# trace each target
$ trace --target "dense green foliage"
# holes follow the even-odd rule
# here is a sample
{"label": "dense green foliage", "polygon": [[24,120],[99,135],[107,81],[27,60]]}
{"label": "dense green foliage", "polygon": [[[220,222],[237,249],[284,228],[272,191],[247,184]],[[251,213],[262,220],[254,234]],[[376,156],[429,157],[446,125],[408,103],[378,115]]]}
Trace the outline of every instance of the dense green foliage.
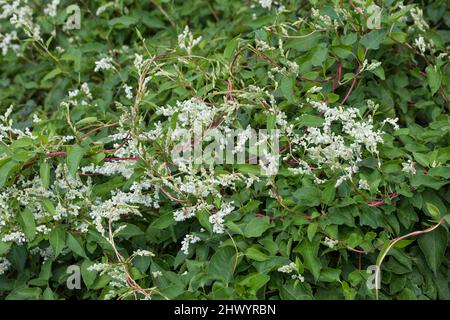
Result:
{"label": "dense green foliage", "polygon": [[[448,230],[450,159],[449,75],[450,15],[447,1],[304,1],[287,0],[275,1],[226,0],[80,1],[80,28],[67,26],[76,19],[77,8],[66,11],[73,1],[54,1],[56,12],[52,12],[51,1],[0,1],[0,298],[12,299],[116,299],[376,299],[449,299],[450,261]],[[257,164],[194,165],[183,169],[170,160],[170,151],[176,143],[171,130],[193,124],[181,122],[182,108],[198,108],[204,127],[281,129],[279,173],[263,176]],[[368,266],[381,265],[381,288],[377,292],[366,285],[371,282]],[[73,265],[81,267],[81,289],[70,289],[67,285]],[[312,133],[322,130],[321,141],[313,148]]]}

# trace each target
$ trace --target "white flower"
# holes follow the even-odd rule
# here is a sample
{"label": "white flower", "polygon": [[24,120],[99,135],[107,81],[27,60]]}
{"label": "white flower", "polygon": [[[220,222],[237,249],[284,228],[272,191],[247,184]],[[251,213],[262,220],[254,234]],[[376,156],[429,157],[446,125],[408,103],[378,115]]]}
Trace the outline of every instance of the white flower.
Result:
{"label": "white flower", "polygon": [[291,274],[291,279],[296,280],[300,280],[298,281],[304,282],[305,279],[304,278],[298,271],[297,267],[295,263],[291,262],[291,263],[278,268],[277,271],[282,273]]}
{"label": "white flower", "polygon": [[100,272],[106,269],[109,265],[106,263],[96,263],[98,264],[94,264],[88,267],[87,270],[90,271]]}
{"label": "white flower", "polygon": [[127,99],[131,100],[132,98],[133,100],[133,96],[132,87],[127,85],[126,83],[124,86],[124,88]]}
{"label": "white flower", "polygon": [[0,275],[2,275],[11,267],[11,263],[5,258],[4,257],[0,257]]}
{"label": "white flower", "polygon": [[297,271],[297,267],[295,263],[293,262],[291,262],[291,263],[287,265],[283,265],[283,266],[278,268],[278,272],[286,273],[290,274],[289,273],[295,272]]}
{"label": "white flower", "polygon": [[386,118],[386,120],[385,118],[381,124],[383,126],[387,123],[389,123],[394,129],[395,130],[401,129],[400,128],[397,123],[398,122],[398,118],[393,118],[395,119],[390,118]]}
{"label": "white flower", "polygon": [[156,255],[150,251],[146,250],[139,249],[135,251],[134,250],[133,255],[138,256],[147,256],[152,257]]}
{"label": "white flower", "polygon": [[333,249],[339,242],[338,240],[334,240],[327,237],[326,237],[324,241],[324,244],[330,248]]}
{"label": "white flower", "polygon": [[260,2],[261,7],[269,9],[271,8],[272,2],[274,0],[259,0],[259,4]]}
{"label": "white flower", "polygon": [[187,234],[182,241],[182,244],[181,251],[186,255],[190,254],[189,253],[189,249],[190,245],[195,243],[201,240],[198,236],[195,236],[191,234]]}
{"label": "white flower", "polygon": [[10,232],[10,233],[3,236],[2,241],[5,242],[13,242],[20,245],[26,242],[25,234],[23,232],[19,231],[14,231],[16,232]]}
{"label": "white flower", "polygon": [[91,100],[93,98],[91,93],[90,90],[89,86],[86,82],[81,85],[81,89],[86,96],[87,98]]}
{"label": "white flower", "polygon": [[134,65],[137,70],[139,71],[143,68],[144,64],[144,61],[143,56],[136,53],[135,54]]}
{"label": "white flower", "polygon": [[110,57],[106,57],[101,59],[100,60],[95,62],[95,67],[94,71],[97,72],[101,70],[109,70],[114,67],[113,66],[112,63],[113,59]]}
{"label": "white flower", "polygon": [[48,4],[46,8],[44,8],[44,13],[52,17],[56,17],[57,13],[57,6],[59,5],[60,1],[61,0],[52,0],[52,2]]}
{"label": "white flower", "polygon": [[361,178],[359,181],[359,186],[358,184],[359,189],[366,190],[370,190],[370,186],[367,181],[366,179]]}
{"label": "white flower", "polygon": [[213,232],[216,233],[224,233],[224,217],[229,214],[233,212],[234,208],[232,200],[231,202],[224,204],[222,208],[214,214],[209,217],[209,221],[213,226]]}
{"label": "white flower", "polygon": [[310,88],[307,92],[307,93],[311,93],[312,94],[320,92],[322,89],[322,87],[314,86]]}
{"label": "white flower", "polygon": [[379,67],[382,63],[378,61],[374,60],[373,59],[369,65],[367,60],[368,59],[364,60],[363,64],[361,68],[360,72],[367,70],[368,71],[372,71]]}
{"label": "white flower", "polygon": [[41,120],[38,115],[34,114],[33,113],[33,118],[32,119],[33,123],[37,123],[41,121]]}
{"label": "white flower", "polygon": [[199,44],[202,38],[201,36],[199,37],[194,39],[192,32],[190,32],[189,27],[190,26],[186,25],[182,33],[178,35],[178,44],[180,48],[186,50],[189,55],[191,54],[193,47],[194,47]]}
{"label": "white flower", "polygon": [[410,160],[409,160],[406,162],[402,163],[402,171],[406,173],[411,173],[409,174],[415,175],[416,173],[415,163]]}
{"label": "white flower", "polygon": [[419,49],[420,52],[425,53],[427,46],[423,37],[421,35],[420,37],[415,39],[414,42],[414,46]]}
{"label": "white flower", "polygon": [[414,26],[418,28],[421,31],[425,32],[429,27],[423,17],[423,13],[422,9],[418,8],[419,7],[415,7],[410,10],[411,17],[413,18],[414,22]]}
{"label": "white flower", "polygon": [[103,13],[109,8],[115,6],[115,2],[109,1],[111,2],[108,2],[104,5],[101,6],[97,8],[96,12],[96,16],[100,16]]}
{"label": "white flower", "polygon": [[10,50],[17,53],[21,47],[17,44],[13,43],[14,41],[18,41],[17,32],[14,30],[9,33],[1,34],[0,32],[0,48],[2,52],[2,55],[5,56],[8,52]]}
{"label": "white flower", "polygon": [[161,271],[154,271],[156,272],[152,272],[152,276],[155,278],[156,278],[163,275]]}

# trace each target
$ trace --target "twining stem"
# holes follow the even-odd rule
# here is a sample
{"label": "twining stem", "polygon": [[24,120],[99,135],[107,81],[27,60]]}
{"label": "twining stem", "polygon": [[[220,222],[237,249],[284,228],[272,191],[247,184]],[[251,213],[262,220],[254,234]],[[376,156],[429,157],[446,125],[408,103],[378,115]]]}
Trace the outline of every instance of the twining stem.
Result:
{"label": "twining stem", "polygon": [[[426,229],[422,230],[415,231],[399,237],[392,240],[391,241],[388,247],[382,252],[380,256],[377,260],[375,275],[375,284],[379,284],[379,281],[381,273],[381,265],[383,261],[387,255],[390,249],[398,242],[406,238],[423,234],[430,232],[434,230],[440,226],[450,214],[448,213],[442,217],[438,222],[438,223]],[[379,290],[378,285],[376,285],[375,288],[376,299],[378,300],[379,296]]]}

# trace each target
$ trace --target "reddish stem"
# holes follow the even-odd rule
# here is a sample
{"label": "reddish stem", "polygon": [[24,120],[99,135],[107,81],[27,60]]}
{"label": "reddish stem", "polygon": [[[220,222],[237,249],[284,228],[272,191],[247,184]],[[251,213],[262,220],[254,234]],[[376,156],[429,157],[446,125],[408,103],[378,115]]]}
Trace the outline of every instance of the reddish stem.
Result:
{"label": "reddish stem", "polygon": [[[139,159],[138,157],[107,157],[103,160],[107,162],[116,161],[126,161],[133,160],[135,161]],[[67,157],[67,152],[61,151],[57,152],[48,152],[47,155],[49,157]]]}
{"label": "reddish stem", "polygon": [[332,91],[334,92],[338,87],[341,79],[342,68],[342,64],[340,63],[338,63],[337,74],[335,78],[333,80],[333,87]]}
{"label": "reddish stem", "polygon": [[355,76],[352,82],[351,86],[348,91],[346,95],[343,100],[342,100],[340,104],[342,105],[346,102],[353,90],[356,84],[358,78],[359,72],[361,67],[359,65],[356,71]]}
{"label": "reddish stem", "polygon": [[[375,200],[368,202],[368,205],[372,207],[377,207],[381,206],[385,204],[385,200]],[[390,193],[389,197],[391,200],[399,196],[397,192],[395,192],[391,194]]]}

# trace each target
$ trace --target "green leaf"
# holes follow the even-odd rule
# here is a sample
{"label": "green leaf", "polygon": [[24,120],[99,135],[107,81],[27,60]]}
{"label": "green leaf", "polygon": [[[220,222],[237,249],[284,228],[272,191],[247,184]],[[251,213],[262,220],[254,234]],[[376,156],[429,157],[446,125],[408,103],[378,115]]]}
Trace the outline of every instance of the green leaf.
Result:
{"label": "green leaf", "polygon": [[64,230],[60,227],[55,227],[49,234],[49,241],[54,253],[54,257],[57,257],[65,246],[66,236],[66,234]]}
{"label": "green leaf", "polygon": [[196,217],[197,216],[199,222],[203,228],[204,228],[211,234],[213,231],[213,227],[209,220],[210,215],[208,211],[206,210],[201,210],[196,213]]}
{"label": "green leaf", "polygon": [[173,214],[172,212],[168,212],[155,219],[151,225],[151,227],[162,230],[165,229],[171,225],[174,224]]}
{"label": "green leaf", "polygon": [[245,254],[248,258],[253,260],[263,262],[261,261],[266,261],[270,259],[269,256],[259,250],[256,246],[251,246],[253,247],[248,248]]}
{"label": "green leaf", "polygon": [[0,256],[4,256],[9,250],[11,246],[11,243],[10,242],[6,242],[0,241]]}
{"label": "green leaf", "polygon": [[313,66],[321,66],[325,61],[328,55],[328,49],[325,43],[322,43],[314,49],[311,53],[312,57],[311,62]]}
{"label": "green leaf", "polygon": [[417,298],[413,291],[412,290],[408,288],[405,288],[398,294],[397,299],[400,300],[417,300]]}
{"label": "green leaf", "polygon": [[448,181],[440,181],[428,175],[420,174],[422,173],[416,173],[411,179],[411,183],[412,187],[417,188],[421,186],[424,186],[429,187],[433,189],[438,190],[445,185],[449,183]]}
{"label": "green leaf", "polygon": [[318,228],[318,224],[316,223],[312,223],[308,226],[307,231],[307,235],[309,240],[312,241],[314,241],[313,240]]}
{"label": "green leaf", "polygon": [[236,166],[238,171],[239,171],[243,173],[248,173],[259,176],[261,173],[261,169],[255,165],[247,164],[239,164],[237,165]]}
{"label": "green leaf", "polygon": [[85,149],[80,146],[81,145],[75,144],[69,150],[67,157],[67,164],[71,175],[74,176],[76,175],[79,165],[85,153]]}
{"label": "green leaf", "polygon": [[431,232],[421,235],[418,239],[418,243],[420,248],[426,259],[428,265],[436,275],[437,271],[443,260],[445,252],[447,245],[447,234],[446,230],[442,227],[438,227],[437,229]]}
{"label": "green leaf", "polygon": [[262,217],[254,217],[247,223],[243,229],[244,235],[247,238],[258,237],[262,235],[265,231],[271,227],[269,219]]}
{"label": "green leaf", "polygon": [[[292,48],[300,52],[305,52],[309,51],[315,47],[316,47],[318,43],[322,40],[323,36],[319,33],[314,33],[304,38],[290,39],[286,42],[285,48],[287,49]],[[309,32],[307,32],[303,34],[298,34],[302,36],[309,34]]]}
{"label": "green leaf", "polygon": [[390,35],[394,40],[400,43],[404,43],[406,41],[407,35],[406,33],[402,32],[391,32]]}
{"label": "green leaf", "polygon": [[329,268],[325,268],[321,270],[320,274],[319,281],[328,282],[338,282],[341,272],[341,270]]}
{"label": "green leaf", "polygon": [[382,80],[383,80],[387,79],[385,77],[385,73],[383,67],[379,66],[380,67],[374,68],[376,69],[369,71],[374,74],[379,78]]}
{"label": "green leaf", "polygon": [[379,49],[380,44],[382,43],[385,38],[387,34],[387,30],[381,29],[377,30],[374,30],[366,34],[361,38],[360,43],[365,47],[368,49]]}
{"label": "green leaf", "polygon": [[5,184],[11,173],[15,171],[19,166],[19,165],[16,161],[12,160],[9,160],[0,167],[0,188],[2,188]]}
{"label": "green leaf", "polygon": [[37,287],[32,288],[26,287],[21,287],[23,288],[18,288],[13,290],[7,297],[6,295],[6,300],[39,300],[42,293],[42,289]]}
{"label": "green leaf", "polygon": [[293,88],[293,83],[292,79],[286,76],[283,76],[280,83],[280,88],[283,95],[287,100],[287,101],[291,103],[294,101]]}
{"label": "green leaf", "polygon": [[132,224],[127,223],[121,224],[118,226],[121,227],[126,226],[118,232],[115,234],[119,237],[122,237],[126,239],[128,239],[136,236],[140,236],[146,234],[137,226]]}
{"label": "green leaf", "polygon": [[429,64],[426,68],[427,78],[427,82],[430,88],[432,96],[433,95],[439,90],[439,89],[441,85],[442,77],[439,71],[436,66],[430,65]]}
{"label": "green leaf", "polygon": [[78,236],[76,237],[70,233],[69,233],[67,237],[67,245],[70,250],[78,255],[82,257],[87,258],[85,251],[83,247],[82,241]]}
{"label": "green leaf", "polygon": [[18,216],[18,220],[28,240],[31,241],[33,240],[36,234],[36,226],[34,218],[33,212],[27,208],[25,208]]}
{"label": "green leaf", "polygon": [[319,205],[321,200],[321,193],[319,189],[315,187],[305,186],[306,187],[302,187],[295,192],[293,193],[293,197],[297,200],[298,200],[300,205],[311,207],[314,207]]}
{"label": "green leaf", "polygon": [[115,18],[108,21],[108,25],[112,27],[115,27],[120,26],[121,28],[125,27],[129,27],[137,23],[138,22],[138,18],[129,16],[124,16],[116,18]]}
{"label": "green leaf", "polygon": [[208,266],[208,277],[216,280],[220,280],[228,284],[231,280],[233,276],[234,269],[234,265],[236,260],[236,255],[235,257],[236,252],[234,248],[228,246],[224,247],[218,249],[212,256]]}
{"label": "green leaf", "polygon": [[441,216],[439,208],[431,203],[426,202],[425,205],[429,213],[436,219],[437,219]]}
{"label": "green leaf", "polygon": [[44,291],[42,295],[44,301],[45,300],[56,300],[56,296],[55,295],[50,287],[47,287]]}
{"label": "green leaf", "polygon": [[87,259],[85,259],[81,265],[80,270],[83,281],[88,289],[93,285],[97,276],[97,272],[88,270],[88,268],[94,264],[94,263]]}
{"label": "green leaf", "polygon": [[97,117],[88,117],[84,118],[75,123],[75,126],[80,127],[78,126],[82,126],[96,122],[98,120]]}
{"label": "green leaf", "polygon": [[280,296],[282,300],[311,300],[313,299],[311,295],[300,285],[294,285],[293,283],[289,283],[282,286],[280,292]]}
{"label": "green leaf", "polygon": [[313,275],[316,282],[319,278],[321,268],[321,264],[318,258],[318,250],[319,242],[313,243],[305,239],[298,248],[298,252],[302,255],[304,259],[304,263],[306,267]]}
{"label": "green leaf", "polygon": [[53,79],[53,78],[63,72],[61,70],[59,67],[56,67],[56,68],[49,72],[42,78],[41,83],[44,83],[46,81]]}
{"label": "green leaf", "polygon": [[270,276],[263,274],[255,273],[247,276],[242,280],[238,283],[243,286],[250,288],[250,290],[254,293],[259,289],[263,287],[270,280]]}
{"label": "green leaf", "polygon": [[234,38],[230,41],[228,43],[225,49],[223,55],[223,59],[224,57],[225,61],[230,62],[234,52],[238,44],[238,42],[239,38],[237,37],[235,38]]}
{"label": "green leaf", "polygon": [[322,117],[312,115],[304,114],[299,119],[298,123],[299,127],[319,127],[323,126],[324,122],[324,118]]}
{"label": "green leaf", "polygon": [[42,186],[47,190],[50,184],[50,164],[46,161],[45,161],[41,163],[40,168],[40,177],[42,184]]}

